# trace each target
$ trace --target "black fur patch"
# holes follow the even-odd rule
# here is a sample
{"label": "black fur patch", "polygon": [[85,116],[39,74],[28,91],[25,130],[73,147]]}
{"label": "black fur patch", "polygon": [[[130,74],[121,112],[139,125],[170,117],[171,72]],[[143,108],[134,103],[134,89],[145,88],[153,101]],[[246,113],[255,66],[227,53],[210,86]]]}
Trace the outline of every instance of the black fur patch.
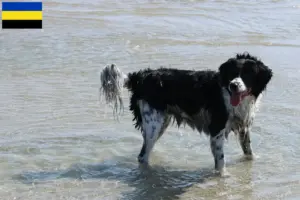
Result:
{"label": "black fur patch", "polygon": [[[219,78],[218,73],[213,71],[202,71],[182,70],[166,68],[162,68],[158,69],[147,69],[128,74],[128,78],[127,87],[132,93],[130,104],[130,109],[134,115],[135,127],[140,129],[142,120],[138,104],[138,100],[144,100],[152,107],[160,111],[167,111],[167,106],[177,106],[187,114],[191,116],[195,115],[203,108],[208,110],[213,113],[220,109],[225,112],[225,108],[223,102],[220,85],[218,80]],[[185,120],[180,116],[174,114],[173,116],[179,125]],[[226,118],[226,115],[222,116]],[[225,119],[223,119],[224,123]]]}

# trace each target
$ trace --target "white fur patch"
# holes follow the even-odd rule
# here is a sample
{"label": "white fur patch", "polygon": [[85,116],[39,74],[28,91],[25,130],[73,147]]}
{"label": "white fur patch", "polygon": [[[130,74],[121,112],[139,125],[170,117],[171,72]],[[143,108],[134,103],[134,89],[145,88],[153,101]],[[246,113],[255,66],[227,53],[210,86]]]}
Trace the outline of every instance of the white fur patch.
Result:
{"label": "white fur patch", "polygon": [[226,127],[226,129],[230,129],[231,131],[231,128],[236,129],[238,130],[241,126],[246,127],[248,127],[252,122],[259,105],[259,101],[261,98],[261,96],[258,97],[255,102],[255,97],[251,95],[247,96],[236,106],[232,106],[230,102],[230,95],[228,91],[224,88],[223,89],[223,95],[225,104],[229,113],[229,121]]}
{"label": "white fur patch", "polygon": [[144,141],[146,146],[145,147],[145,151],[144,155],[140,158],[139,158],[141,162],[145,162],[147,163],[149,159],[149,156],[153,148],[155,143],[162,133],[166,127],[164,127],[166,116],[161,112],[156,110],[149,106],[150,105],[146,102],[141,100],[137,103],[139,103],[140,110],[142,118],[142,129]]}
{"label": "white fur patch", "polygon": [[217,136],[213,137],[210,138],[210,144],[212,153],[214,157],[215,165],[215,169],[219,171],[222,175],[224,172],[225,163],[224,152],[224,141],[225,137],[224,130],[222,130]]}
{"label": "white fur patch", "polygon": [[238,77],[234,79],[229,83],[232,83],[238,86],[238,92],[243,92],[247,90],[247,88],[243,81],[240,77]]}

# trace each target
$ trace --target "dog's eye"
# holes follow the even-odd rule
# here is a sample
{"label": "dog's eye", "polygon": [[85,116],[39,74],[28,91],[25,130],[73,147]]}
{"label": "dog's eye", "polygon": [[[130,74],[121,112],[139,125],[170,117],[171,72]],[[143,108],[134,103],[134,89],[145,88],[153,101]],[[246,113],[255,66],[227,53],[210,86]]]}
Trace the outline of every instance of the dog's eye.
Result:
{"label": "dog's eye", "polygon": [[227,77],[230,81],[231,80],[239,76],[240,72],[240,69],[236,67],[232,67],[230,70],[230,71],[227,72]]}
{"label": "dog's eye", "polygon": [[243,69],[241,74],[244,75],[250,75],[251,73],[251,75],[255,73],[255,70],[252,68],[248,67]]}
{"label": "dog's eye", "polygon": [[228,78],[229,80],[233,80],[235,78],[239,76],[239,72],[230,72],[232,73],[228,74]]}
{"label": "dog's eye", "polygon": [[251,61],[247,61],[246,63],[245,61],[241,74],[246,75],[252,75],[256,73],[257,69],[255,62]]}

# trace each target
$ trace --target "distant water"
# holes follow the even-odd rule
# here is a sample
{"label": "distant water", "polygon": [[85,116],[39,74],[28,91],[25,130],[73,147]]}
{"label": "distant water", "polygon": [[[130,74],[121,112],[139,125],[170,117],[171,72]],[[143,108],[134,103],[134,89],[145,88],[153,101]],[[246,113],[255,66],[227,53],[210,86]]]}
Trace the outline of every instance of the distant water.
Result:
{"label": "distant water", "polygon": [[[209,1],[200,0],[188,1],[131,0],[91,1],[75,0],[71,1],[55,0],[44,0],[44,30],[1,30],[0,37],[0,199],[130,199],[134,200],[155,199],[281,199],[294,200],[300,198],[300,96],[299,92],[300,78],[300,2],[296,0],[231,1],[227,0]],[[245,51],[257,55],[274,70],[275,75],[264,97],[252,131],[253,148],[258,158],[252,162],[241,161],[242,153],[236,138],[232,134],[226,145],[227,170],[232,175],[224,180],[212,176],[213,162],[210,151],[208,138],[188,128],[178,130],[175,126],[169,128],[167,132],[158,142],[151,157],[152,169],[146,170],[139,169],[136,159],[142,144],[142,138],[139,132],[134,129],[131,115],[127,108],[119,123],[114,120],[111,109],[98,101],[99,71],[106,63],[115,63],[125,72],[151,67],[167,66],[186,69],[217,69],[220,64],[236,53]],[[128,93],[125,93],[125,105],[128,105]]]}

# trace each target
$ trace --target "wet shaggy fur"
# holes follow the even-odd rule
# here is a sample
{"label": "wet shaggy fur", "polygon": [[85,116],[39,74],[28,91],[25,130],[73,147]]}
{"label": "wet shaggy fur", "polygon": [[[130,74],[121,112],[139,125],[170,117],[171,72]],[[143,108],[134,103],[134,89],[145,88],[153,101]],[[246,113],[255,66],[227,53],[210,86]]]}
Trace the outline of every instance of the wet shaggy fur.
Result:
{"label": "wet shaggy fur", "polygon": [[[216,105],[221,102],[220,95],[212,93],[211,100],[203,98],[203,96],[208,96],[211,92],[211,90],[218,89],[218,81],[206,81],[209,80],[218,79],[214,71],[197,71],[183,70],[164,68],[153,70],[147,69],[132,73],[128,75],[127,88],[131,91],[132,95],[130,101],[130,110],[133,112],[136,129],[140,129],[142,125],[142,118],[138,101],[141,100],[145,101],[152,107],[160,111],[166,111],[170,113],[179,126],[183,123],[188,123],[193,129],[196,125],[182,115],[184,113],[188,116],[196,116],[201,108],[205,107],[208,109],[212,109]],[[202,130],[204,127],[196,127]]]}
{"label": "wet shaggy fur", "polygon": [[266,88],[273,75],[272,70],[255,57],[247,53],[239,54],[221,64],[218,71],[209,70],[201,71],[187,70],[167,68],[151,69],[146,69],[124,75],[120,71],[115,65],[109,65],[105,67],[101,73],[101,81],[102,91],[106,98],[107,102],[114,102],[115,106],[121,106],[122,102],[119,84],[124,79],[123,86],[131,92],[130,103],[130,109],[133,115],[133,120],[137,129],[141,130],[144,140],[138,159],[139,163],[148,163],[149,156],[153,148],[155,143],[162,135],[172,120],[176,122],[178,126],[186,124],[192,128],[205,133],[210,137],[210,145],[215,164],[215,169],[223,173],[225,162],[223,146],[224,146],[224,140],[228,135],[232,131],[239,136],[242,149],[245,155],[252,157],[252,152],[250,141],[250,130],[261,94]]}

